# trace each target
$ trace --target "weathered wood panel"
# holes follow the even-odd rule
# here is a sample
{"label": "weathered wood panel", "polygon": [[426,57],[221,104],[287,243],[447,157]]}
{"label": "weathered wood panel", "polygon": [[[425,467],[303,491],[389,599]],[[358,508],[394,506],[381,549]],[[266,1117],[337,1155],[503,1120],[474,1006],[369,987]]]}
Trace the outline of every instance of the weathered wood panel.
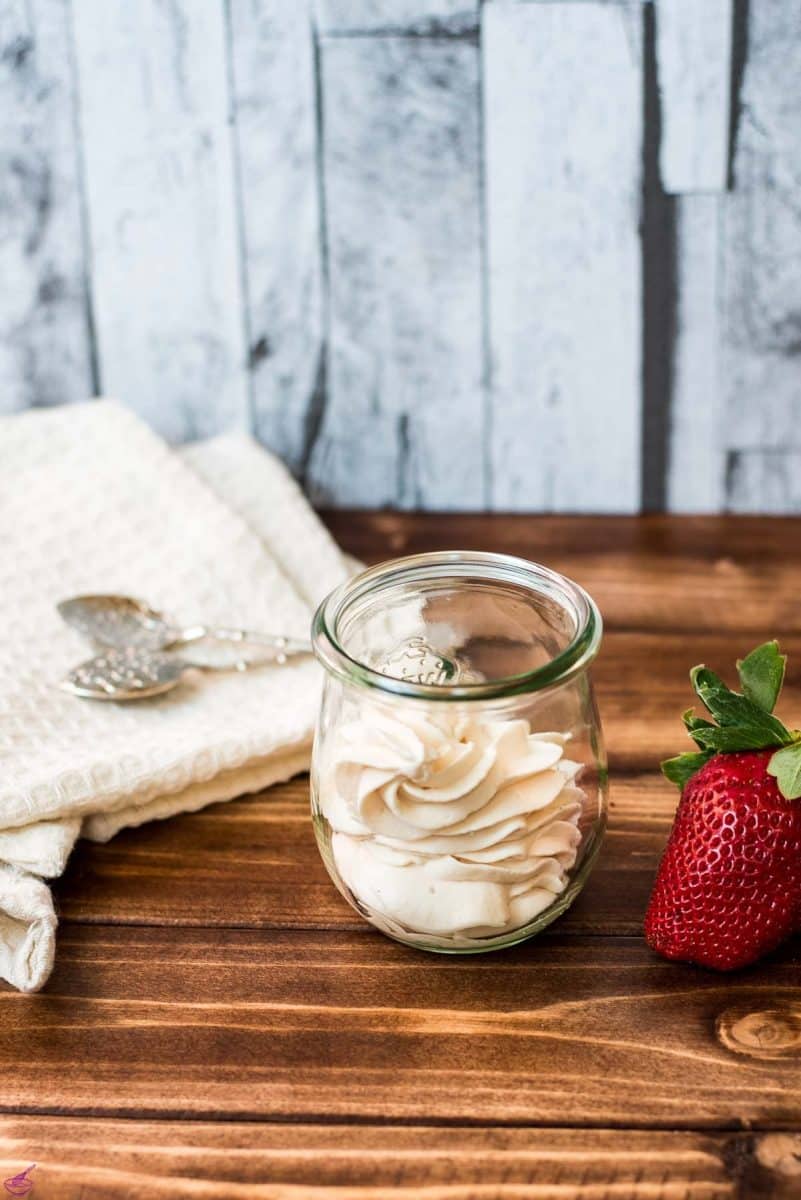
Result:
{"label": "weathered wood panel", "polygon": [[459,34],[476,28],[478,23],[478,0],[315,0],[316,20],[321,33],[341,34],[391,32],[430,34]]}
{"label": "weathered wood panel", "polygon": [[673,382],[667,492],[669,510],[688,513],[718,512],[724,507],[727,433],[720,349],[721,336],[720,317],[721,282],[720,261],[721,212],[726,200],[717,195],[683,196],[677,203],[677,307],[673,365]]}
{"label": "weathered wood panel", "polygon": [[726,189],[729,164],[729,106],[731,75],[732,0],[656,0],[657,56],[661,106],[661,133],[660,160],[663,185],[668,193],[720,192]]}
{"label": "weathered wood panel", "polygon": [[640,500],[640,264],[638,236],[641,133],[641,50],[638,32],[620,6],[595,3],[524,4],[497,2],[483,8],[482,27],[492,381],[491,425],[492,503],[497,508],[561,510],[636,511]]}
{"label": "weathered wood panel", "polygon": [[789,451],[776,450],[754,451],[733,451],[730,457],[728,502],[732,511],[757,513],[770,512],[777,513],[796,512],[801,510],[801,450]]}
{"label": "weathered wood panel", "polygon": [[[630,0],[544,3],[464,0],[211,0],[206,4],[73,0],[3,0],[0,40],[0,127],[3,296],[0,300],[0,410],[82,398],[96,388],[121,395],[173,441],[248,423],[324,501],[405,506],[630,511],[640,500],[640,441],[657,467],[645,488],[677,511],[798,511],[793,457],[801,452],[799,386],[801,225],[796,204],[801,103],[789,82],[800,71],[801,16],[790,2],[655,0],[656,58],[661,104],[643,107],[640,3]],[[646,421],[642,422],[639,160],[643,137],[667,191],[677,193],[677,298],[671,422],[654,417],[671,369],[667,348],[646,380]],[[671,245],[644,246],[648,294],[670,269]]]}
{"label": "weathered wood panel", "polygon": [[341,503],[440,508],[480,508],[484,501],[482,422],[483,418],[479,193],[478,53],[474,44],[458,39],[336,37],[321,40],[324,181],[330,307],[325,408],[318,415],[307,475],[317,498],[334,497]]}
{"label": "weathered wood panel", "polygon": [[305,1],[287,4],[277,0],[232,0],[231,20],[236,139],[242,201],[251,384],[255,432],[259,439],[281,456],[298,474],[303,472],[310,415],[320,381],[322,342],[320,223],[316,153],[314,52],[310,7]]}
{"label": "weathered wood panel", "polygon": [[464,1200],[481,1195],[499,1200],[543,1200],[558,1194],[576,1200],[594,1200],[624,1194],[630,1200],[736,1200],[742,1178],[778,1189],[782,1177],[792,1178],[780,1159],[773,1173],[768,1165],[782,1144],[786,1152],[799,1149],[792,1135],[768,1134],[757,1139],[713,1134],[583,1130],[578,1143],[574,1130],[534,1129],[340,1126],[97,1120],[8,1117],[0,1120],[0,1174],[8,1175],[35,1160],[30,1182],[51,1200],[76,1200],[78,1187],[111,1200],[161,1200],[178,1195],[202,1195],[205,1200],[228,1200],[232,1197],[310,1200],[383,1200],[394,1194],[437,1200]]}
{"label": "weathered wood panel", "polygon": [[801,72],[801,10],[788,4],[752,4],[734,171],[734,192],[727,198],[724,227],[724,353],[729,450],[750,452],[733,462],[730,507],[749,511],[762,506],[773,511],[798,511],[798,491],[793,479],[795,463],[767,453],[758,466],[753,451],[801,451],[801,387],[798,380],[801,345],[801,215],[798,204],[801,145],[801,92],[785,84]]}
{"label": "weathered wood panel", "polygon": [[89,398],[92,388],[78,148],[75,123],[75,89],[70,48],[69,6],[67,0],[5,0],[0,5],[0,314],[0,412]]}
{"label": "weathered wood panel", "polygon": [[248,422],[249,412],[229,108],[225,28],[222,2],[161,4],[154,0],[74,0],[75,47],[79,74],[99,362],[102,390],[126,401],[172,441],[184,440]]}
{"label": "weathered wood panel", "polygon": [[[32,997],[0,990],[0,1111],[75,1114],[315,1119],[449,1121],[548,1123],[601,1126],[787,1129],[801,1122],[801,1045],[797,1035],[801,995],[792,947],[736,979],[660,961],[638,939],[545,937],[500,954],[461,960],[411,951],[377,934],[292,931],[156,929],[63,925],[55,971],[45,992]],[[746,1057],[719,1042],[716,1029],[735,1005]],[[747,1032],[760,1023],[770,1050],[762,1054]]]}

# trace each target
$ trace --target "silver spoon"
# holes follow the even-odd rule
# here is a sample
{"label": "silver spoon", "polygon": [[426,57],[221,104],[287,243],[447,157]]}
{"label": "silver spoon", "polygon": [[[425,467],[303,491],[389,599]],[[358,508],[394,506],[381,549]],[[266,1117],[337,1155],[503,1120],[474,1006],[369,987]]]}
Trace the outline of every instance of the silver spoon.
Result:
{"label": "silver spoon", "polygon": [[[80,698],[117,701],[139,700],[160,695],[178,686],[186,672],[192,670],[232,670],[243,671],[260,664],[241,659],[223,666],[188,661],[176,655],[130,647],[125,649],[112,648],[84,662],[70,672],[61,683],[61,689]],[[282,652],[276,660],[286,662],[286,657]]]}
{"label": "silver spoon", "polygon": [[[229,670],[244,671],[267,661],[286,662],[288,656],[282,649],[271,659],[257,661],[241,659],[223,665],[189,661],[177,655],[133,646],[123,647],[110,647],[71,670],[61,683],[61,689],[79,698],[109,701],[136,701],[158,696],[176,688],[189,670]],[[438,684],[475,681],[475,675],[457,660],[448,660],[439,655],[419,637],[400,646],[378,669],[397,678],[419,683]]]}
{"label": "silver spoon", "polygon": [[205,639],[267,647],[285,656],[312,652],[310,644],[303,640],[233,628],[213,627],[199,624],[183,628],[170,623],[163,615],[142,602],[128,596],[96,594],[79,596],[63,601],[56,606],[66,623],[86,637],[97,647],[131,648],[143,651],[159,651],[171,647],[178,647]]}

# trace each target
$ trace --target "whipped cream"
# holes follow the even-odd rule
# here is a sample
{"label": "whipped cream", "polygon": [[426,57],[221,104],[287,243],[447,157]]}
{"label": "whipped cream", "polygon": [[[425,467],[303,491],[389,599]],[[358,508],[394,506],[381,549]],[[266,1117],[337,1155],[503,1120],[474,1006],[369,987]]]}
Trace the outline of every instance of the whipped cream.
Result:
{"label": "whipped cream", "polygon": [[585,795],[575,782],[582,765],[564,758],[566,736],[559,733],[532,733],[526,720],[496,720],[436,711],[390,711],[366,705],[332,735],[319,775],[319,805],[331,828],[331,849],[338,875],[371,921],[395,936],[423,935],[435,944],[461,946],[525,926],[563,893],[581,841],[579,823]]}

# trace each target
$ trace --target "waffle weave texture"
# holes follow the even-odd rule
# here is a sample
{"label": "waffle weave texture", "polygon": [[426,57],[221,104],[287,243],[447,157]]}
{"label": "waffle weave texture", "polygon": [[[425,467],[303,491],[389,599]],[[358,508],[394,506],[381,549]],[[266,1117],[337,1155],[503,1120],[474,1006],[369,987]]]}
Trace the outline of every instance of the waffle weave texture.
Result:
{"label": "waffle weave texture", "polygon": [[0,914],[0,976],[22,990],[35,990],[45,983],[53,964],[56,918],[46,879],[60,874],[79,835],[104,841],[122,828],[262,789],[307,768],[321,684],[320,668],[308,657],[243,673],[192,673],[178,690],[157,699],[128,705],[82,701],[59,690],[58,680],[93,651],[58,615],[55,605],[68,596],[96,592],[136,595],[180,624],[203,622],[307,637],[314,606],[352,570],[282,465],[245,435],[228,435],[174,452],[125,408],[106,400],[0,419]]}

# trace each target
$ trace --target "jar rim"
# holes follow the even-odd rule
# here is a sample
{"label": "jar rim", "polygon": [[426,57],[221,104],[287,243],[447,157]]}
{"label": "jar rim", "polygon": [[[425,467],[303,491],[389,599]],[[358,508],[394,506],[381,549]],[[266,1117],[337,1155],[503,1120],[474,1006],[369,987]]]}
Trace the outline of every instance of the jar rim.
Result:
{"label": "jar rim", "polygon": [[[388,560],[371,567],[334,589],[320,604],[313,618],[311,634],[314,654],[329,673],[343,682],[395,696],[436,702],[490,700],[538,692],[562,684],[587,668],[598,653],[603,627],[601,615],[593,599],[579,584],[543,565],[517,556],[488,552],[454,550],[430,552]],[[390,677],[352,657],[341,644],[337,632],[339,621],[351,605],[381,585],[452,577],[494,579],[519,584],[532,593],[545,594],[575,616],[576,630],[569,644],[545,664],[519,674],[484,681],[453,684],[424,684]]]}

